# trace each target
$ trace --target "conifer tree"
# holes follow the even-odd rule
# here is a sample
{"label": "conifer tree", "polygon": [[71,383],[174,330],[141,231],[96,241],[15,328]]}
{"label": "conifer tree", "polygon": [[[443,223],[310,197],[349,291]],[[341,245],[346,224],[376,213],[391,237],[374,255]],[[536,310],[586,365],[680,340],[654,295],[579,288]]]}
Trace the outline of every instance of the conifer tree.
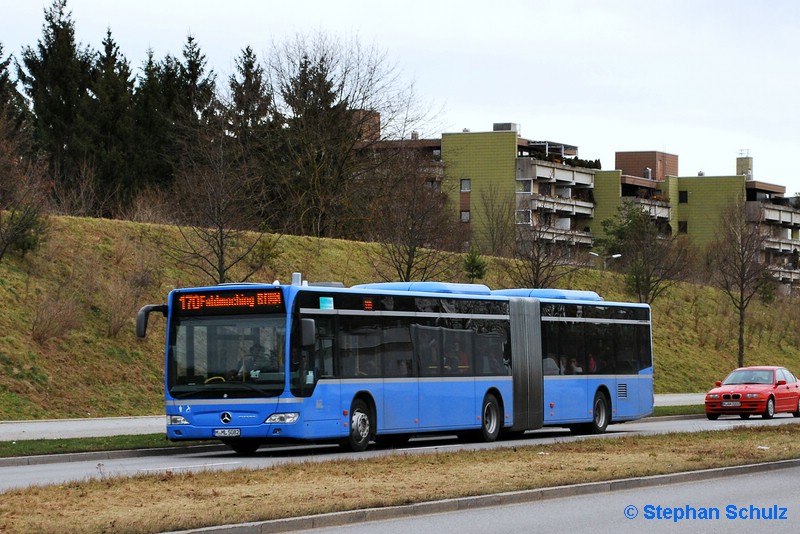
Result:
{"label": "conifer tree", "polygon": [[44,10],[45,20],[42,37],[35,47],[24,47],[18,74],[33,110],[33,132],[35,143],[47,156],[49,173],[54,179],[56,188],[66,192],[72,189],[80,180],[88,143],[86,117],[92,66],[94,53],[88,48],[82,49],[75,40],[75,24],[64,0],[54,0],[52,5]]}

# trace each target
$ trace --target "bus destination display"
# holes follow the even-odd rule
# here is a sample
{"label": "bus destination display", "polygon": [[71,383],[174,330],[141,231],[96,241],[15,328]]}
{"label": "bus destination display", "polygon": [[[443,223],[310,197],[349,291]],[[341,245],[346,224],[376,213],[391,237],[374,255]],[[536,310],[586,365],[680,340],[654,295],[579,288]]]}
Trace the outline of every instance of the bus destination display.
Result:
{"label": "bus destination display", "polygon": [[173,310],[181,315],[207,315],[250,313],[256,312],[267,313],[280,313],[284,312],[282,293],[278,288],[274,290],[248,290],[176,293],[173,298]]}

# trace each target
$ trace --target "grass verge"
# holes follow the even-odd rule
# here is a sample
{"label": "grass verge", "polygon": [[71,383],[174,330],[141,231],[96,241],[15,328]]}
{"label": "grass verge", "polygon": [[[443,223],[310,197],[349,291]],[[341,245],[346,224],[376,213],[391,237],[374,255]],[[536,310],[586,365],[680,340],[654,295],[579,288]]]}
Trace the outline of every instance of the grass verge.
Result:
{"label": "grass verge", "polygon": [[724,431],[599,439],[543,445],[522,441],[514,448],[426,454],[396,454],[386,457],[281,465],[263,469],[194,473],[171,472],[128,478],[113,477],[4,492],[0,501],[0,529],[18,533],[49,532],[110,532],[149,533],[393,505],[572,484],[800,458],[800,425],[750,427]]}

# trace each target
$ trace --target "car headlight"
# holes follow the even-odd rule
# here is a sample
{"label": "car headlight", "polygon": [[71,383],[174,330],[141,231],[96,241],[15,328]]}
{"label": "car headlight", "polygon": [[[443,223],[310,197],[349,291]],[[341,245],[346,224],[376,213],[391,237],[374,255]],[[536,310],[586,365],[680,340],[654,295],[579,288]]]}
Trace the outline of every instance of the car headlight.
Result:
{"label": "car headlight", "polygon": [[707,398],[713,400],[717,400],[721,397],[720,396],[719,394],[709,394],[708,393]]}
{"label": "car headlight", "polygon": [[182,416],[178,415],[166,415],[167,419],[166,424],[169,425],[186,425],[190,424],[188,420]]}
{"label": "car headlight", "polygon": [[761,395],[757,393],[748,393],[744,395],[744,398],[749,399],[756,399],[761,397]]}
{"label": "car headlight", "polygon": [[265,422],[267,424],[272,424],[276,423],[283,424],[292,424],[296,422],[299,418],[299,413],[293,412],[295,413],[279,413],[273,414],[266,419]]}

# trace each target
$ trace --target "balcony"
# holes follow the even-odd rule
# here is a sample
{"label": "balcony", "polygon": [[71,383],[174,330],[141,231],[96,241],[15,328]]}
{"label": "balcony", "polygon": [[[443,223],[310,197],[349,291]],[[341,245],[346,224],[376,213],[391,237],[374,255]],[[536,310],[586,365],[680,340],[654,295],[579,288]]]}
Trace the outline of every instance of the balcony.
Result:
{"label": "balcony", "polygon": [[626,197],[626,199],[642,207],[643,210],[648,212],[651,218],[657,220],[662,220],[666,221],[670,220],[671,212],[671,204],[668,202],[644,198],[630,197]]}
{"label": "balcony", "polygon": [[795,250],[800,250],[800,240],[770,236],[765,239],[763,246],[764,249],[784,254],[790,254]]}
{"label": "balcony", "polygon": [[800,286],[800,270],[794,269],[787,266],[780,267],[774,266],[770,268],[770,270],[773,276],[782,283],[785,284],[795,286]]}
{"label": "balcony", "polygon": [[594,213],[594,206],[591,202],[569,198],[549,196],[533,193],[528,193],[522,192],[517,194],[516,200],[517,209],[529,209],[534,212],[555,213],[560,215],[592,217]]}
{"label": "balcony", "polygon": [[530,229],[531,237],[536,239],[564,243],[574,246],[583,246],[590,247],[593,241],[591,233],[573,230],[566,230],[557,228],[553,226],[544,227],[522,224],[517,223],[517,227],[521,232],[527,225]]}
{"label": "balcony", "polygon": [[531,179],[537,182],[551,182],[574,186],[594,187],[594,170],[583,168],[577,168],[551,162],[529,158],[517,158],[517,169],[516,176],[517,180]]}
{"label": "balcony", "polygon": [[800,210],[793,207],[763,202],[764,201],[748,201],[746,207],[746,214],[749,221],[754,222],[764,222],[773,225],[779,225],[789,228],[800,228]]}

